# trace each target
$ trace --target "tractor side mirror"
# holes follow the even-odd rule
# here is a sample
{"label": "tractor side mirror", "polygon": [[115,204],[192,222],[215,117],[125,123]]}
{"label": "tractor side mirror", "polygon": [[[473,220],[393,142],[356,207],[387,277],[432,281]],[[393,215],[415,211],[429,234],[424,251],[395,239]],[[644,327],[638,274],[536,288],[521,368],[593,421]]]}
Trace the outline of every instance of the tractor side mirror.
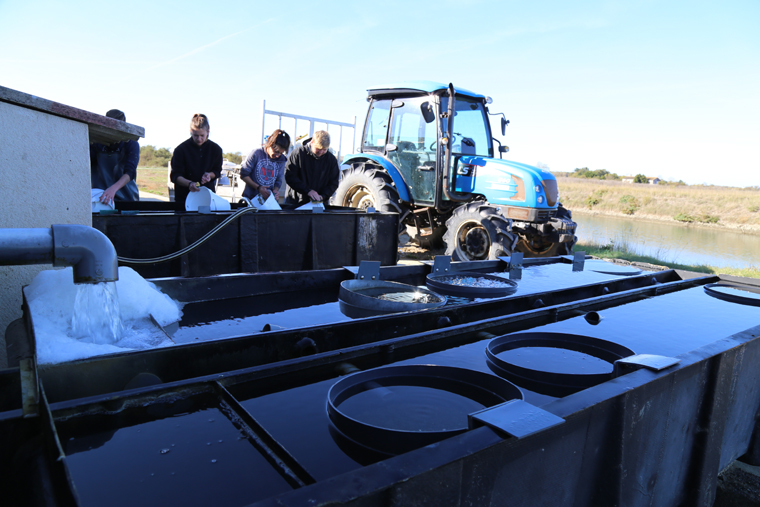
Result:
{"label": "tractor side mirror", "polygon": [[501,119],[501,128],[502,136],[505,136],[506,130],[505,130],[507,125],[509,124],[509,120],[506,120],[503,116]]}
{"label": "tractor side mirror", "polygon": [[421,104],[421,112],[424,120],[426,124],[432,123],[435,119],[435,113],[434,108],[430,102],[426,101]]}

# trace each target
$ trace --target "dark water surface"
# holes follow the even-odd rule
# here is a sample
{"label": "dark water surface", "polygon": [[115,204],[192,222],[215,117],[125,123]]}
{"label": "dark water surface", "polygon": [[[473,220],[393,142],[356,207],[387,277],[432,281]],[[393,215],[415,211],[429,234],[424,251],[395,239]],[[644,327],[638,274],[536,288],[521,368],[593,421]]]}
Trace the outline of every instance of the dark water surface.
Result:
{"label": "dark water surface", "polygon": [[695,266],[704,265],[739,268],[760,267],[760,235],[746,234],[739,232],[708,228],[676,226],[665,223],[632,220],[614,217],[589,215],[573,211],[573,218],[578,224],[577,234],[579,242],[606,244],[612,242],[619,245],[626,245],[630,251],[642,255],[654,257],[666,262],[676,263]]}

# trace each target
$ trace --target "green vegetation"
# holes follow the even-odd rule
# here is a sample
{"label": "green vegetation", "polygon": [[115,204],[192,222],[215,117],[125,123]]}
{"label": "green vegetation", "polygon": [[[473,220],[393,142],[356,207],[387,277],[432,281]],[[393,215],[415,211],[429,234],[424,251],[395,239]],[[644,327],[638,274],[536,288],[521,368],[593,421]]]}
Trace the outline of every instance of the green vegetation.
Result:
{"label": "green vegetation", "polygon": [[756,267],[742,268],[744,269],[725,267],[708,266],[706,265],[692,266],[675,263],[666,262],[654,257],[644,256],[632,252],[626,243],[615,243],[611,240],[608,244],[588,243],[579,243],[574,246],[574,252],[584,251],[586,254],[605,259],[619,259],[626,260],[630,262],[637,262],[651,264],[661,266],[665,266],[671,269],[677,269],[710,274],[724,274],[743,277],[754,278],[760,278],[760,268]]}
{"label": "green vegetation", "polygon": [[640,206],[636,198],[632,195],[626,194],[620,198],[621,210],[624,214],[629,215],[633,215]]}
{"label": "green vegetation", "polygon": [[603,190],[596,190],[584,201],[587,207],[590,209],[594,206],[600,203],[606,191],[602,189]]}
{"label": "green vegetation", "polygon": [[564,177],[558,179],[560,199],[564,207],[572,211],[582,213],[586,210],[591,210],[595,213],[613,216],[630,216],[632,211],[636,216],[644,219],[665,221],[672,224],[721,226],[727,228],[741,229],[745,233],[760,233],[760,187],[739,188],[708,186],[664,185],[651,185],[624,183],[620,181]]}
{"label": "green vegetation", "polygon": [[633,182],[636,183],[641,183],[646,184],[648,183],[648,179],[645,175],[641,174],[638,174],[634,177]]}
{"label": "green vegetation", "polygon": [[595,179],[606,180],[616,180],[620,179],[617,174],[611,173],[604,169],[594,170],[590,170],[586,167],[582,168],[576,168],[573,173],[570,173],[569,176],[579,178]]}
{"label": "green vegetation", "polygon": [[243,160],[243,155],[240,151],[233,153],[225,153],[223,154],[223,158],[235,164],[241,164]]}
{"label": "green vegetation", "polygon": [[172,155],[168,148],[160,148],[156,149],[153,145],[150,145],[140,147],[140,159],[137,167],[167,167]]}

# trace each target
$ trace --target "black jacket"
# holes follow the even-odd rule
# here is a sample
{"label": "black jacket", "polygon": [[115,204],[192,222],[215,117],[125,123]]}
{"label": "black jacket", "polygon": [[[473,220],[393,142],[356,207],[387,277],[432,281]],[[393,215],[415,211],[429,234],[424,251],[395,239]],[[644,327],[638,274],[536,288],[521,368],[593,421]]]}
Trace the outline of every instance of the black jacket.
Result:
{"label": "black jacket", "polygon": [[336,157],[328,151],[321,157],[317,158],[311,151],[308,142],[294,149],[288,158],[285,173],[285,179],[288,186],[286,202],[299,206],[311,202],[307,192],[314,190],[322,196],[324,202],[326,203],[338,187],[340,171]]}
{"label": "black jacket", "polygon": [[[177,177],[181,176],[193,182],[200,182],[202,176],[207,172],[215,173],[217,179],[221,177],[223,158],[223,152],[221,147],[208,139],[203,145],[197,146],[190,137],[174,150],[171,162],[171,168],[170,179],[175,185],[175,201],[179,210],[184,211],[186,198],[189,192],[187,187],[176,184]],[[214,192],[217,180],[213,180],[203,185]]]}

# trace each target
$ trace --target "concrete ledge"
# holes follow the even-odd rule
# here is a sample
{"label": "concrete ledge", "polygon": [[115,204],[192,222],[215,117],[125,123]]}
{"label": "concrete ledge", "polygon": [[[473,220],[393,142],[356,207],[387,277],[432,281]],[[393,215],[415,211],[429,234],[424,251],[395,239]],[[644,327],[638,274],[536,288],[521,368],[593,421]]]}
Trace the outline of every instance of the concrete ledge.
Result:
{"label": "concrete ledge", "polygon": [[139,126],[130,124],[73,107],[0,86],[0,101],[85,123],[89,126],[89,141],[107,144],[125,140],[137,140],[145,135],[144,128]]}

